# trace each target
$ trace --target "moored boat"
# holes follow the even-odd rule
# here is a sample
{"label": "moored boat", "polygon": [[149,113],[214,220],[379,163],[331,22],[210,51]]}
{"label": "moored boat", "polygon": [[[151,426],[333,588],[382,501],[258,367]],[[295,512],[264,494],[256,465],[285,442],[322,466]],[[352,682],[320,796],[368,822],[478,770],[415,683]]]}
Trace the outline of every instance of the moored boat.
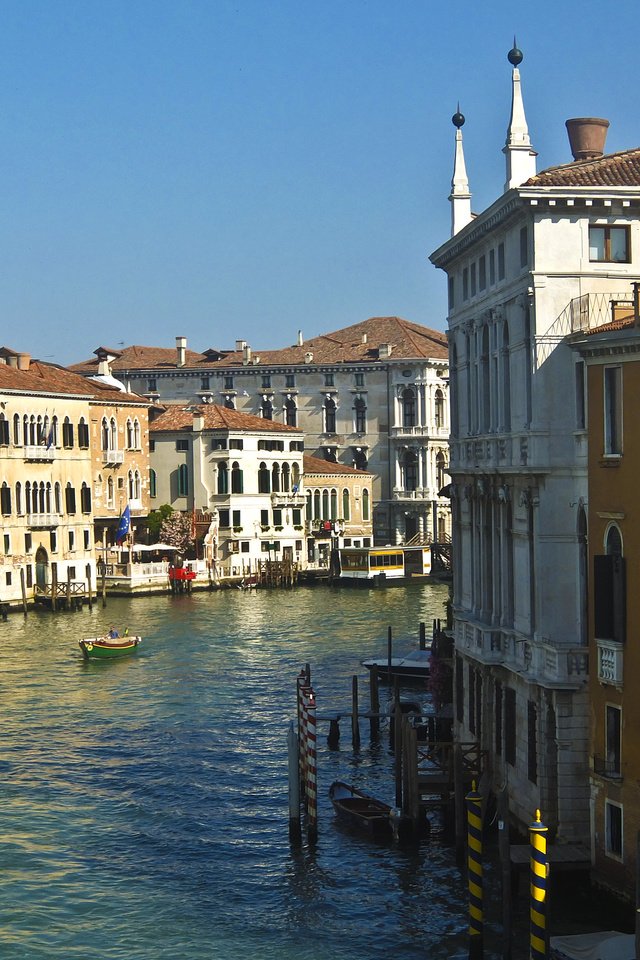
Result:
{"label": "moored boat", "polygon": [[401,821],[401,813],[383,801],[369,795],[352,785],[347,784],[341,781],[334,781],[329,788],[329,795],[338,818],[348,825],[363,831],[373,837],[390,837],[396,833]]}
{"label": "moored boat", "polygon": [[80,648],[85,659],[112,659],[126,656],[135,652],[142,639],[140,636],[113,637],[104,636],[92,638],[84,638],[78,641]]}

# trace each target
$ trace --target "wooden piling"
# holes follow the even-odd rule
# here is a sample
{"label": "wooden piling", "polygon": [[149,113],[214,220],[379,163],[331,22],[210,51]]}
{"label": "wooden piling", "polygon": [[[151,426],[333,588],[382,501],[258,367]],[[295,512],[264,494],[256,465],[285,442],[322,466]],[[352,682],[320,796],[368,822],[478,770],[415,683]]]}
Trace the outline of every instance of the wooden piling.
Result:
{"label": "wooden piling", "polygon": [[289,785],[289,837],[292,842],[299,842],[301,838],[299,763],[298,753],[299,749],[298,738],[292,720],[288,732],[288,763]]}
{"label": "wooden piling", "polygon": [[87,590],[89,610],[92,611],[92,594],[91,571],[91,564],[87,562],[86,568]]}
{"label": "wooden piling", "polygon": [[307,783],[306,787],[307,805],[307,835],[310,843],[316,842],[318,830],[317,823],[317,760],[316,737],[316,704],[315,697],[312,687],[308,691],[307,714]]}
{"label": "wooden piling", "polygon": [[359,717],[358,716],[358,679],[357,675],[353,675],[352,680],[352,742],[354,751],[359,750],[360,746]]}
{"label": "wooden piling", "polygon": [[101,592],[102,608],[106,607],[106,561],[102,567],[101,588]]}
{"label": "wooden piling", "polygon": [[372,740],[377,739],[379,735],[380,724],[379,719],[380,707],[377,669],[371,669],[369,672],[370,698],[370,710],[371,714],[370,721],[370,735]]}
{"label": "wooden piling", "polygon": [[426,650],[426,626],[424,622],[421,622],[419,626],[419,647],[422,651]]}
{"label": "wooden piling", "polygon": [[55,561],[51,566],[52,581],[51,582],[51,609],[53,613],[57,610],[57,591],[58,587],[57,564]]}
{"label": "wooden piling", "polygon": [[25,572],[24,567],[20,567],[20,579],[21,587],[22,603],[23,611],[25,618],[27,615],[27,598],[26,591]]}
{"label": "wooden piling", "polygon": [[67,567],[66,597],[66,607],[67,611],[72,610],[71,597],[71,572],[69,567]]}
{"label": "wooden piling", "polygon": [[506,787],[497,795],[498,831],[498,844],[501,869],[502,915],[503,930],[502,941],[502,954],[503,960],[511,960],[512,952],[512,885],[511,870],[508,796]]}
{"label": "wooden piling", "polygon": [[387,650],[387,662],[388,682],[390,686],[392,682],[392,627],[390,626],[388,627]]}
{"label": "wooden piling", "polygon": [[396,694],[394,702],[394,759],[395,781],[395,802],[397,807],[402,808],[402,720],[403,718],[398,691],[396,686]]}
{"label": "wooden piling", "polygon": [[418,776],[417,732],[409,717],[405,715],[402,722],[403,731],[402,744],[403,796],[403,813],[411,819],[414,836],[419,832],[421,815]]}
{"label": "wooden piling", "polygon": [[474,781],[471,791],[465,797],[467,809],[467,878],[469,901],[469,960],[480,960],[483,955],[484,914],[483,871],[482,844],[482,797],[476,790]]}

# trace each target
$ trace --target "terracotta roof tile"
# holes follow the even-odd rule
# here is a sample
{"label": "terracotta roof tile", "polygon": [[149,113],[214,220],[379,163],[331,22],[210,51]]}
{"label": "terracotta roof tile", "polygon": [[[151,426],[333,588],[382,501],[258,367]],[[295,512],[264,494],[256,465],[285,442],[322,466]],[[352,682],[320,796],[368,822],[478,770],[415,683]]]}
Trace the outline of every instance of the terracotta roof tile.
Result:
{"label": "terracotta roof tile", "polygon": [[65,395],[77,395],[109,403],[126,403],[135,402],[147,405],[146,399],[133,394],[124,393],[113,387],[78,375],[63,367],[37,360],[31,360],[29,368],[23,370],[0,363],[0,390],[14,390],[36,394],[43,393]]}
{"label": "terracotta roof tile", "polygon": [[314,475],[347,475],[351,476],[355,475],[360,476],[364,479],[374,476],[367,471],[363,471],[343,464],[326,461],[320,458],[304,454],[304,470],[305,476]]}
{"label": "terracotta roof tile", "polygon": [[209,430],[221,429],[235,431],[289,433],[303,435],[300,429],[217,405],[172,405],[168,407],[150,423],[150,430],[154,432],[191,430],[194,416],[199,415],[204,416],[204,429]]}
{"label": "terracotta roof tile", "polygon": [[566,164],[549,168],[526,181],[525,187],[563,186],[572,187],[576,186],[591,187],[640,187],[640,147],[608,155],[593,159],[576,161]]}

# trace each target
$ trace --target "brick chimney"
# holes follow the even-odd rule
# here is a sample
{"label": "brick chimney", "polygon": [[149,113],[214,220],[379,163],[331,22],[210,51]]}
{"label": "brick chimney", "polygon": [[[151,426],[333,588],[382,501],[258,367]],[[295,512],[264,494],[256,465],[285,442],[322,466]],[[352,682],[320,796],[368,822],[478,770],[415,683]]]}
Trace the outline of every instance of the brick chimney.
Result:
{"label": "brick chimney", "polygon": [[585,160],[594,159],[603,156],[609,121],[601,118],[575,118],[565,121],[569,137],[571,151],[575,160]]}

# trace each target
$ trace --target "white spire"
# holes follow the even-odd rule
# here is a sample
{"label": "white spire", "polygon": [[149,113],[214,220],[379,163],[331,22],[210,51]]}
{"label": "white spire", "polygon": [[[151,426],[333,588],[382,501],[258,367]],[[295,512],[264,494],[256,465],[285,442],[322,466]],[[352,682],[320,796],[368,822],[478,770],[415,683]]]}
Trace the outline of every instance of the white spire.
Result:
{"label": "white spire", "polygon": [[451,205],[451,237],[457,233],[472,220],[471,207],[471,196],[464,157],[462,133],[461,128],[465,121],[464,117],[460,112],[458,104],[457,112],[452,118],[452,122],[456,127],[454,167],[451,185],[452,189],[449,198]]}
{"label": "white spire", "polygon": [[518,65],[523,60],[523,53],[517,48],[514,36],[514,48],[508,53],[508,58],[513,67],[512,76],[512,101],[510,122],[508,127],[506,143],[503,151],[506,157],[506,176],[505,191],[513,187],[519,186],[531,177],[536,176],[536,152],[532,149],[524,110]]}

